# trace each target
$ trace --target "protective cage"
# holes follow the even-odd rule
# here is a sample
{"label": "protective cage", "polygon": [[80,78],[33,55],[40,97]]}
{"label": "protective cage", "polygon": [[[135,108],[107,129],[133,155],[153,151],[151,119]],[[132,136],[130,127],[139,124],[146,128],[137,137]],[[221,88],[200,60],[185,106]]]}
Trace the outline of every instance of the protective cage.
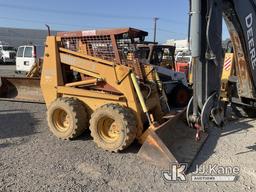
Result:
{"label": "protective cage", "polygon": [[70,50],[88,55],[110,61],[116,62],[122,64],[127,64],[128,52],[135,52],[135,47],[133,43],[143,41],[145,37],[149,34],[144,31],[132,28],[120,28],[118,29],[93,30],[73,32],[58,32],[57,36],[61,37],[61,42],[63,47]]}

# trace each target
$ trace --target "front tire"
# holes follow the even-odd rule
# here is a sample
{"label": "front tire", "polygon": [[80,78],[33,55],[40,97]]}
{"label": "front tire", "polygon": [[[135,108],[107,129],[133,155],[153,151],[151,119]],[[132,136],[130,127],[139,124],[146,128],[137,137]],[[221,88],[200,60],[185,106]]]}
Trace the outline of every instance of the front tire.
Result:
{"label": "front tire", "polygon": [[47,112],[48,125],[51,132],[57,137],[61,139],[73,139],[77,137],[82,134],[84,130],[88,128],[88,120],[86,110],[82,102],[74,98],[58,98],[51,104]]}
{"label": "front tire", "polygon": [[90,127],[91,135],[94,141],[98,146],[103,149],[112,152],[116,152],[121,151],[128,147],[134,140],[136,136],[137,128],[136,119],[132,111],[129,109],[116,104],[108,104],[101,107],[94,112],[91,117],[90,122]]}

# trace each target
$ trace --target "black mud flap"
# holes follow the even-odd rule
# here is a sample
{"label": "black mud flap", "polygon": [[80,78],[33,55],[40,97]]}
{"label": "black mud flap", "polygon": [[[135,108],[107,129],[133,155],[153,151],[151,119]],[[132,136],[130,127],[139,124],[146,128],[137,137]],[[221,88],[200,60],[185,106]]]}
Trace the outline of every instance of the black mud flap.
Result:
{"label": "black mud flap", "polygon": [[1,77],[0,97],[1,100],[7,100],[22,101],[27,102],[44,103],[44,101],[40,86],[40,80],[39,78],[35,78],[15,77]]}
{"label": "black mud flap", "polygon": [[184,111],[171,118],[161,125],[154,130],[149,129],[147,134],[148,134],[138,154],[140,157],[151,162],[157,166],[164,168],[169,168],[171,164],[175,164],[186,163],[189,167],[200,150],[202,146],[206,140],[208,135],[207,133],[201,133],[201,139],[198,141],[195,140],[196,130],[188,126],[186,120],[185,115],[185,111]]}

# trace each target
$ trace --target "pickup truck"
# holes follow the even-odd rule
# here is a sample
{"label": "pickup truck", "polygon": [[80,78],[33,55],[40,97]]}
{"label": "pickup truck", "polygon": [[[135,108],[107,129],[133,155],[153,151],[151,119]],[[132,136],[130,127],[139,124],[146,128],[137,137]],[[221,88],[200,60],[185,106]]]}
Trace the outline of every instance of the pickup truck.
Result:
{"label": "pickup truck", "polygon": [[1,63],[5,64],[10,63],[15,63],[16,57],[16,52],[15,48],[7,44],[0,43],[0,59]]}

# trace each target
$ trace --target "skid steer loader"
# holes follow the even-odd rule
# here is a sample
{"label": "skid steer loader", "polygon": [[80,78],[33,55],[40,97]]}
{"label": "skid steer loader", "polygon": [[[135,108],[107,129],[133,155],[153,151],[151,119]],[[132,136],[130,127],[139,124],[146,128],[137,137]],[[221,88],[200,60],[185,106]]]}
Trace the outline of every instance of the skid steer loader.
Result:
{"label": "skid steer loader", "polygon": [[143,42],[143,44],[137,44],[136,46],[140,53],[141,62],[153,65],[159,75],[160,79],[163,83],[168,100],[168,104],[172,107],[186,107],[191,97],[192,90],[188,87],[188,80],[185,73],[177,71],[175,60],[175,46],[165,45],[159,45],[155,43],[149,42]]}
{"label": "skid steer loader", "polygon": [[[141,38],[141,31],[130,29],[103,30],[72,32],[67,32],[59,33],[58,36],[47,36],[44,61],[40,85],[47,108],[47,118],[49,127],[53,134],[59,138],[64,139],[73,139],[78,136],[85,130],[89,128],[94,141],[100,148],[112,152],[116,152],[121,151],[128,147],[136,138],[143,144],[138,154],[145,159],[149,160],[153,163],[168,168],[170,163],[184,162],[191,163],[208,134],[203,134],[202,139],[196,143],[195,138],[196,130],[188,127],[186,123],[185,112],[175,114],[164,112],[164,107],[160,100],[161,93],[159,90],[157,81],[158,77],[157,73],[152,65],[142,65],[139,60],[133,52],[134,46],[137,37]],[[131,59],[126,59],[128,55]]]}
{"label": "skid steer loader", "polygon": [[[139,62],[144,63],[145,59],[147,64],[155,65],[153,67],[157,70],[160,79],[164,84],[163,88],[169,103],[169,106],[174,107],[185,107],[187,104],[189,99],[189,95],[187,87],[187,80],[184,73],[175,72],[174,70],[168,70],[161,66],[164,62],[163,55],[159,56],[160,52],[162,54],[165,49],[169,50],[170,59],[165,59],[166,61],[173,60],[175,47],[171,46],[155,45],[150,45],[146,42],[144,40],[148,33],[140,30],[136,29],[137,33],[136,36],[136,40],[130,43],[132,45],[129,51],[126,47],[125,36],[129,30],[125,31],[125,30],[118,34],[120,36],[117,45],[111,45],[116,47],[113,57],[109,57],[109,53],[105,51],[95,51],[101,48],[98,46],[93,48],[93,51],[89,52],[83,52],[84,54],[89,55],[93,55],[102,58],[108,58],[112,61],[121,61],[117,53],[119,51],[122,55],[122,63],[126,62],[133,63],[133,54],[139,55]],[[3,86],[0,90],[0,97],[10,100],[10,98],[14,100],[31,101],[41,103],[43,102],[42,96],[38,81],[40,80],[42,63],[42,61],[40,58],[39,62],[35,63],[31,70],[26,76],[28,78],[6,77],[1,77],[3,82]],[[66,47],[75,46],[71,44],[77,40],[75,39],[68,39],[69,33],[64,32],[66,36]],[[144,52],[143,45],[150,49],[148,54],[148,58],[144,56]],[[102,41],[100,43],[104,42],[104,36],[105,31],[103,30],[98,38],[102,38]],[[90,35],[90,31],[83,36],[87,36],[92,38],[94,37]],[[83,47],[80,47],[76,50],[80,51],[84,51]],[[81,46],[83,46],[81,42],[75,42]],[[117,31],[120,29],[110,29]],[[58,35],[62,35],[64,33],[58,33]],[[31,97],[34,93],[35,97]],[[31,81],[28,80],[32,77]],[[110,43],[113,44],[112,40]],[[31,82],[31,85],[28,83]]]}

